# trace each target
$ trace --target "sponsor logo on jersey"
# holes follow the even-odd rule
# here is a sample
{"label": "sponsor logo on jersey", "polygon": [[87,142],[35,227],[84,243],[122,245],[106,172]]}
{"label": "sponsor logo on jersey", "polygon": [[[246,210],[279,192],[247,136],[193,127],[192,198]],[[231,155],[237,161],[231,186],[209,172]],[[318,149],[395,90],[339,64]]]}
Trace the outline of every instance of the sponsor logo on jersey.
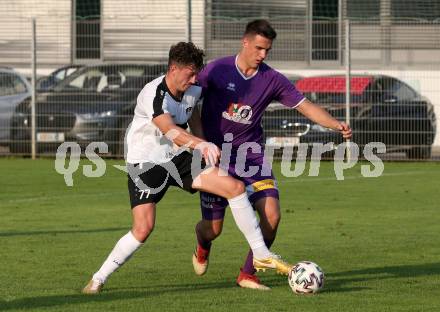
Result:
{"label": "sponsor logo on jersey", "polygon": [[192,112],[193,108],[194,107],[187,107],[186,110],[186,114],[190,114]]}
{"label": "sponsor logo on jersey", "polygon": [[236,92],[234,91],[236,91],[235,88],[235,84],[233,82],[229,82],[227,87],[226,89],[228,90]]}
{"label": "sponsor logo on jersey", "polygon": [[227,111],[222,112],[222,117],[228,120],[244,124],[251,124],[250,118],[252,117],[252,109],[249,105],[245,105],[241,103],[229,103]]}

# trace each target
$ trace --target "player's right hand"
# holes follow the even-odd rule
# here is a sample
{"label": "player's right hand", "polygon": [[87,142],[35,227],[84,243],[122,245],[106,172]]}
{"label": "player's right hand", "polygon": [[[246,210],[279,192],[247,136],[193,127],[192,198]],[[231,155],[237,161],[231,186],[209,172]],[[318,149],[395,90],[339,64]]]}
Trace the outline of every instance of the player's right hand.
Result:
{"label": "player's right hand", "polygon": [[203,142],[196,145],[195,149],[200,151],[207,164],[211,166],[215,166],[219,161],[221,155],[221,151],[220,150],[215,144],[208,142]]}
{"label": "player's right hand", "polygon": [[348,125],[344,122],[340,122],[338,128],[338,129],[341,133],[342,134],[344,139],[351,139],[352,135],[352,130],[349,125]]}

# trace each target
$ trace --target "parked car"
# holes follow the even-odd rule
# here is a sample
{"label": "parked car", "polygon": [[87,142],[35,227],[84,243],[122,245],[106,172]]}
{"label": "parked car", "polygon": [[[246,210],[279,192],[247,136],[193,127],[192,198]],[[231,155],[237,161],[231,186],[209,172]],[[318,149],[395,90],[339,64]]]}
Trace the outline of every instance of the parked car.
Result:
{"label": "parked car", "polygon": [[[362,147],[369,142],[382,142],[386,144],[388,151],[405,151],[409,158],[430,158],[432,145],[436,132],[436,119],[433,106],[428,99],[421,95],[408,85],[398,79],[383,75],[358,75],[351,78],[351,92],[350,121],[353,132],[353,141]],[[266,112],[263,118],[263,125],[266,137],[266,144],[296,144],[300,142],[311,143],[317,142],[324,143],[333,142],[337,144],[342,143],[342,137],[337,133],[314,123],[301,115],[295,110],[288,109],[280,104],[272,104]],[[338,120],[345,120],[346,80],[345,76],[319,76],[299,79],[295,84],[297,89],[313,102],[323,106]]]}
{"label": "parked car", "polygon": [[42,92],[50,90],[52,88],[58,83],[82,67],[84,66],[82,65],[68,65],[57,69],[51,73],[47,76],[41,77],[37,80],[36,85],[36,89],[38,92]]}
{"label": "parked car", "polygon": [[0,67],[0,145],[8,145],[10,141],[11,125],[11,120],[16,107],[25,99],[31,95],[31,86],[25,77],[17,72],[10,68]]}
{"label": "parked car", "polygon": [[[123,154],[123,142],[126,129],[132,119],[137,97],[144,85],[160,75],[166,73],[167,64],[107,64],[105,65],[87,66],[80,69],[59,83],[48,92],[38,94],[36,109],[36,138],[39,152],[56,150],[60,143],[66,141],[74,141],[84,146],[93,141],[108,143],[110,153],[119,155]],[[11,147],[11,151],[25,153],[30,151],[30,110],[29,99],[17,107],[13,120],[13,128],[11,135],[14,141]]]}

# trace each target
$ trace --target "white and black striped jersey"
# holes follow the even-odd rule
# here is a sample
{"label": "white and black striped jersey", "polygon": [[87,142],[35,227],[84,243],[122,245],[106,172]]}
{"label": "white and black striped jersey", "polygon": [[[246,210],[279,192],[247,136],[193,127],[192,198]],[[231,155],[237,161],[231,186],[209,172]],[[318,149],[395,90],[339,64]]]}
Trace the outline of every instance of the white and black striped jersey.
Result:
{"label": "white and black striped jersey", "polygon": [[181,99],[177,99],[172,95],[167,86],[165,80],[165,76],[161,76],[145,85],[138,96],[133,120],[127,134],[127,162],[132,164],[148,162],[153,163],[162,163],[167,162],[180,153],[184,149],[178,149],[169,139],[165,137],[152,121],[153,118],[165,113],[169,113],[175,124],[183,128],[187,128],[187,122],[191,115],[201,95],[201,87],[197,86],[192,86],[186,91]]}

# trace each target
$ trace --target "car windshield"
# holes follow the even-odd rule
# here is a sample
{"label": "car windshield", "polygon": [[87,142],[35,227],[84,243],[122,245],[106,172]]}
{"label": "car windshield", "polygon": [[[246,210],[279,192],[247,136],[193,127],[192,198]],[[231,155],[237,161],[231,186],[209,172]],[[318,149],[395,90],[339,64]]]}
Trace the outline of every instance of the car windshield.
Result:
{"label": "car windshield", "polygon": [[79,90],[95,92],[109,92],[120,89],[131,88],[131,81],[138,80],[145,76],[145,68],[138,66],[125,66],[123,67],[96,67],[84,68],[79,70],[59,83],[54,89],[55,91],[70,90],[74,89]]}
{"label": "car windshield", "polygon": [[26,85],[24,83],[17,75],[9,73],[0,73],[0,96],[7,96],[24,93],[27,91]]}

